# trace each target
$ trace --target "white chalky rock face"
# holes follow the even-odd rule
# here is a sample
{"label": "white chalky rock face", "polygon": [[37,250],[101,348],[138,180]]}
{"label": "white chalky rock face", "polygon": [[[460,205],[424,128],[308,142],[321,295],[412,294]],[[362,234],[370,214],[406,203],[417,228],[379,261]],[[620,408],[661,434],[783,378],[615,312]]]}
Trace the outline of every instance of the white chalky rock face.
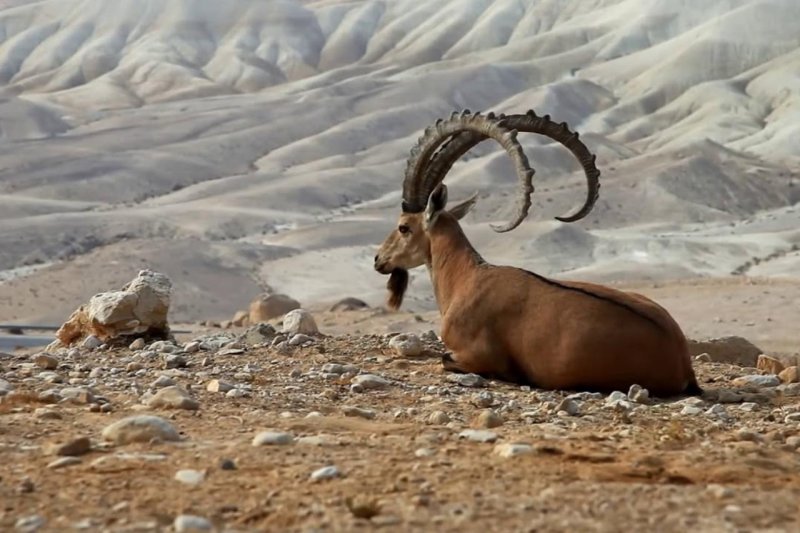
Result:
{"label": "white chalky rock face", "polygon": [[103,343],[118,337],[153,332],[164,332],[168,330],[167,315],[169,310],[172,287],[171,279],[164,274],[142,269],[135,278],[121,289],[97,294],[92,297],[89,302],[75,311],[56,333],[57,339],[61,346],[68,346],[83,339],[93,336]]}
{"label": "white chalky rock face", "polygon": [[286,314],[283,319],[283,325],[282,332],[294,335],[296,334],[313,335],[319,333],[317,325],[311,313],[303,309],[296,309]]}
{"label": "white chalky rock face", "polygon": [[102,432],[102,437],[106,440],[118,445],[139,442],[147,443],[154,439],[164,441],[180,441],[180,435],[173,425],[161,417],[149,415],[137,415],[125,418],[106,426]]}

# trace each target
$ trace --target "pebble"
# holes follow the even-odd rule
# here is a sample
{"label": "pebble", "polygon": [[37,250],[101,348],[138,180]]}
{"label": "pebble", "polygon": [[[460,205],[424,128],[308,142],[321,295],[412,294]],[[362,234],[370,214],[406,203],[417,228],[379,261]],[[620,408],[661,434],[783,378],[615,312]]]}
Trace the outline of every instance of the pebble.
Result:
{"label": "pebble", "polygon": [[431,413],[428,418],[428,423],[435,425],[442,425],[447,424],[451,420],[449,415],[442,411],[437,410]]}
{"label": "pebble", "polygon": [[189,342],[184,345],[184,351],[191,354],[193,353],[197,353],[200,349],[200,343],[196,341],[191,341],[193,342]]}
{"label": "pebble", "polygon": [[430,457],[434,455],[435,455],[435,451],[429,448],[420,448],[416,450],[415,449],[414,456],[420,458]]}
{"label": "pebble", "polygon": [[693,359],[697,362],[703,362],[710,363],[712,360],[710,354],[706,353],[702,353],[698,355]]}
{"label": "pebble", "polygon": [[310,476],[311,481],[318,481],[330,479],[338,477],[342,474],[337,467],[333,465],[328,466],[315,470]]}
{"label": "pebble", "polygon": [[240,398],[248,396],[248,394],[245,390],[237,388],[234,388],[225,393],[225,396],[229,398]]}
{"label": "pebble", "polygon": [[697,415],[703,412],[703,411],[704,410],[699,407],[692,405],[685,405],[679,414],[692,416]]}
{"label": "pebble", "polygon": [[495,442],[499,436],[495,433],[490,431],[485,430],[473,429],[467,429],[459,433],[459,438],[469,440],[475,442],[488,443]]}
{"label": "pebble", "polygon": [[361,374],[353,377],[352,383],[354,386],[358,386],[365,390],[382,389],[387,388],[390,384],[390,382],[384,378],[373,374]]}
{"label": "pebble", "polygon": [[788,415],[784,418],[785,423],[800,422],[800,412],[796,412],[798,413],[792,413]]}
{"label": "pebble", "polygon": [[116,444],[120,445],[137,442],[142,442],[146,443],[154,439],[164,441],[180,441],[180,435],[171,423],[160,417],[149,415],[135,415],[124,418],[105,427],[102,432],[103,438]]}
{"label": "pebble", "polygon": [[757,375],[748,375],[739,377],[733,380],[733,385],[738,386],[747,386],[770,387],[775,387],[781,384],[780,379],[774,375]]}
{"label": "pebble", "polygon": [[421,355],[423,351],[423,345],[420,339],[417,335],[410,333],[395,335],[389,342],[389,346],[399,355],[405,357],[415,357]]}
{"label": "pebble", "polygon": [[723,419],[729,418],[727,411],[722,404],[715,404],[704,413],[708,416],[711,416]]}
{"label": "pebble", "polygon": [[173,526],[176,533],[196,533],[209,531],[213,531],[213,524],[206,518],[194,515],[183,514],[178,516],[174,519]]}
{"label": "pebble", "polygon": [[94,350],[100,347],[104,343],[100,339],[93,335],[90,335],[85,338],[81,344],[82,347],[90,350]]}
{"label": "pebble", "polygon": [[307,343],[314,343],[315,339],[307,335],[299,333],[292,336],[289,342],[289,346],[300,346]]}
{"label": "pebble", "polygon": [[128,346],[130,350],[135,351],[141,350],[145,348],[146,344],[145,340],[142,338],[138,338],[131,342],[132,343]]}
{"label": "pebble", "polygon": [[482,391],[475,395],[473,401],[474,404],[480,407],[486,408],[490,407],[494,404],[495,400],[493,394],[488,391]]}
{"label": "pebble", "polygon": [[555,410],[557,412],[566,412],[570,416],[577,416],[580,411],[579,405],[572,399],[568,398],[564,398],[558,405]]}
{"label": "pebble", "polygon": [[485,387],[488,383],[486,379],[479,375],[470,373],[471,374],[448,374],[446,379],[450,382],[455,383],[461,386],[473,388]]}
{"label": "pebble", "polygon": [[160,389],[162,388],[176,385],[176,382],[170,377],[165,375],[161,375],[155,380],[149,386],[154,389]]}
{"label": "pebble", "polygon": [[286,445],[290,444],[295,440],[292,434],[286,432],[274,431],[262,431],[253,438],[252,445],[254,446],[269,445]]}
{"label": "pebble", "polygon": [[473,419],[472,426],[476,428],[488,429],[501,426],[503,423],[503,418],[495,411],[491,409],[484,409]]}
{"label": "pebble", "polygon": [[62,419],[62,415],[53,409],[41,407],[34,410],[34,416],[41,419],[46,420],[57,420]]}
{"label": "pebble", "polygon": [[78,464],[82,462],[80,458],[72,456],[65,457],[61,457],[47,464],[47,469],[58,469],[73,465]]}
{"label": "pebble", "polygon": [[357,417],[367,419],[375,419],[376,415],[375,411],[352,406],[345,406],[341,409],[344,415],[350,417]]}
{"label": "pebble", "polygon": [[78,456],[87,453],[91,450],[91,440],[87,437],[79,437],[62,443],[50,445],[50,452],[52,455],[65,456]]}
{"label": "pebble", "polygon": [[68,387],[61,390],[59,394],[63,399],[76,404],[87,404],[96,402],[92,391],[83,387]]}
{"label": "pebble", "polygon": [[183,368],[187,366],[187,361],[182,355],[178,354],[173,354],[171,353],[164,356],[163,363],[164,368],[169,369],[179,368]]}
{"label": "pebble", "polygon": [[225,393],[229,391],[234,389],[234,385],[224,381],[218,379],[214,379],[209,381],[205,389],[210,392],[220,392]]}
{"label": "pebble", "polygon": [[174,479],[184,484],[192,486],[196,486],[203,482],[205,478],[205,472],[197,470],[189,469],[183,469],[176,472]]}
{"label": "pebble", "polygon": [[286,334],[297,334],[314,335],[320,333],[312,314],[304,309],[295,309],[285,314],[283,318],[282,332]]}
{"label": "pebble", "polygon": [[147,406],[154,408],[170,408],[192,410],[197,410],[200,406],[199,402],[191,397],[187,391],[181,387],[177,386],[171,386],[160,389],[157,393],[147,400]]}
{"label": "pebble", "polygon": [[734,495],[734,491],[730,488],[722,485],[716,484],[709,484],[706,488],[706,490],[718,498],[721,499],[730,497]]}
{"label": "pebble", "polygon": [[54,357],[48,354],[42,353],[36,355],[34,359],[34,364],[40,368],[47,370],[54,370],[58,367],[59,361]]}
{"label": "pebble", "polygon": [[648,404],[650,400],[649,391],[637,384],[633,384],[629,389],[627,398],[635,403],[644,404]]}
{"label": "pebble", "polygon": [[508,458],[521,455],[532,454],[534,451],[534,447],[528,444],[516,443],[503,443],[495,446],[493,453],[501,457]]}
{"label": "pebble", "polygon": [[12,384],[6,380],[0,378],[0,396],[2,396],[14,390],[14,388]]}
{"label": "pebble", "polygon": [[15,524],[15,529],[22,533],[28,533],[33,532],[41,528],[46,522],[45,518],[39,515],[29,515],[31,516],[22,517],[17,520]]}
{"label": "pebble", "polygon": [[235,462],[231,459],[225,458],[220,461],[220,469],[223,470],[228,470],[228,471],[237,469]]}

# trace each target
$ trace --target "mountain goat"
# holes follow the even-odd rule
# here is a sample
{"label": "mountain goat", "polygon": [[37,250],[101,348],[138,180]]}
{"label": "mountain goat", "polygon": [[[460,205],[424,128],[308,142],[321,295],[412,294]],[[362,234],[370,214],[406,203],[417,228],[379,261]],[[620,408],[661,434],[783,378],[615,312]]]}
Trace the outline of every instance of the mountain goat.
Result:
{"label": "mountain goat", "polygon": [[600,184],[594,156],[565,123],[557,124],[547,116],[539,117],[532,111],[517,115],[483,115],[466,110],[428,126],[409,155],[403,186],[402,211],[396,226],[386,238],[374,259],[374,270],[389,277],[389,307],[399,309],[407,286],[409,269],[425,265],[429,272],[441,318],[441,337],[449,352],[441,358],[445,371],[470,373],[545,389],[607,391],[625,390],[634,383],[649,389],[655,396],[697,395],[702,392],[695,377],[685,335],[670,313],[647,297],[592,283],[554,280],[519,268],[488,264],[473,247],[457,222],[475,205],[475,196],[447,210],[448,193],[442,180],[454,163],[472,147],[490,137],[499,143],[512,159],[519,179],[519,193],[515,217],[504,226],[492,226],[496,232],[511,231],[523,221],[531,204],[533,170],[516,138],[519,131],[546,135],[569,149],[582,165],[589,187],[584,205],[573,215],[556,218],[569,223],[587,216],[597,199]]}

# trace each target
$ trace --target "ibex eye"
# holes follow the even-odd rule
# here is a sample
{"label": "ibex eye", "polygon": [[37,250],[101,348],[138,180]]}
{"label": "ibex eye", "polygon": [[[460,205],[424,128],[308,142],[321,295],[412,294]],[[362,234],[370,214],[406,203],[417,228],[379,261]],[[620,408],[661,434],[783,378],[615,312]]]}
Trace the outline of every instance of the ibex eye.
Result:
{"label": "ibex eye", "polygon": [[398,227],[398,231],[402,234],[405,234],[409,232],[410,230],[409,226],[407,225],[401,225]]}

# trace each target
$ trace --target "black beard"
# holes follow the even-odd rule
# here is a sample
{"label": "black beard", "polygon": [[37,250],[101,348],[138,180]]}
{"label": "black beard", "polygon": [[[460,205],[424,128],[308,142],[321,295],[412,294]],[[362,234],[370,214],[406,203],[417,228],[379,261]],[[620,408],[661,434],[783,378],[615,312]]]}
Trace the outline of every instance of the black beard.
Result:
{"label": "black beard", "polygon": [[409,275],[407,269],[395,268],[391,273],[387,284],[387,288],[389,292],[388,305],[392,310],[397,310],[401,306],[405,292],[407,288],[409,279]]}

